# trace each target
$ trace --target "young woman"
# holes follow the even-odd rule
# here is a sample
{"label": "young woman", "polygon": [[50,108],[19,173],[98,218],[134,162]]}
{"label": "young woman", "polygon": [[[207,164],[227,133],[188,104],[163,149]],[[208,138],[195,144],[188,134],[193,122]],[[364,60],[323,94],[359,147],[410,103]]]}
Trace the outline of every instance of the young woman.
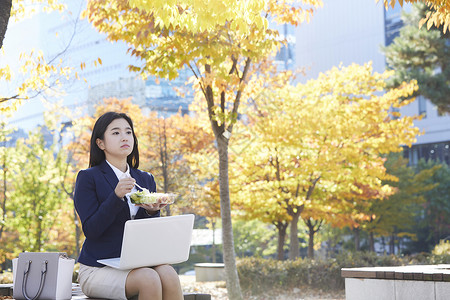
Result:
{"label": "young woman", "polygon": [[134,132],[132,120],[124,113],[108,112],[101,116],[94,125],[90,143],[90,154],[89,169],[81,170],[78,174],[76,181],[74,200],[76,210],[81,220],[83,231],[86,237],[78,261],[80,263],[79,280],[83,293],[92,298],[125,299],[138,295],[138,299],[165,299],[182,300],[183,296],[178,275],[170,265],[163,265],[151,268],[139,268],[125,271],[116,269],[97,263],[97,259],[119,257],[121,249],[125,221],[132,219],[159,217],[161,208],[165,206],[161,204],[150,204],[133,205],[128,198],[127,194],[136,189],[135,183],[152,191],[156,191],[156,184],[151,174],[138,170],[139,162],[138,142]]}

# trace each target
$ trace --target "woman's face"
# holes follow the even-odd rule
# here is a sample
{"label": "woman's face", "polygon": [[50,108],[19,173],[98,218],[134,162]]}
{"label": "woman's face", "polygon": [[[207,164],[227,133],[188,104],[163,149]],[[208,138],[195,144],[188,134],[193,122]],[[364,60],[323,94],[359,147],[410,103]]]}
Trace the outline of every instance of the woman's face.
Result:
{"label": "woman's face", "polygon": [[129,123],[125,119],[121,118],[120,119],[116,119],[111,122],[106,129],[103,140],[99,138],[96,141],[99,148],[104,151],[106,159],[109,161],[120,159],[126,159],[132,153],[133,149],[134,141],[132,129]]}

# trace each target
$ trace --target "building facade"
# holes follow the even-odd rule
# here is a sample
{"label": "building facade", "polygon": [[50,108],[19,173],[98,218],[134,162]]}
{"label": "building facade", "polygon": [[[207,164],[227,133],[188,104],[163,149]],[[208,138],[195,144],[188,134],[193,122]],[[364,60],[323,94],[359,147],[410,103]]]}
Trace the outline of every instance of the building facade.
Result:
{"label": "building facade", "polygon": [[[385,10],[382,1],[364,0],[325,0],[322,8],[318,9],[309,24],[303,24],[296,32],[296,67],[306,67],[307,76],[304,81],[309,78],[316,78],[318,74],[339,65],[346,66],[352,63],[362,64],[372,61],[374,72],[383,72],[386,68],[385,57],[379,48],[390,44],[398,35],[403,23],[401,19],[401,7],[397,4],[394,9]],[[416,121],[415,124],[423,134],[419,135],[416,142],[410,147],[405,147],[404,155],[409,159],[411,165],[415,165],[420,158],[429,159],[434,159],[450,164],[450,115],[440,115],[431,102],[419,96],[414,102],[404,107],[399,111],[404,115],[423,115],[422,120]],[[406,3],[403,9],[410,9]]]}

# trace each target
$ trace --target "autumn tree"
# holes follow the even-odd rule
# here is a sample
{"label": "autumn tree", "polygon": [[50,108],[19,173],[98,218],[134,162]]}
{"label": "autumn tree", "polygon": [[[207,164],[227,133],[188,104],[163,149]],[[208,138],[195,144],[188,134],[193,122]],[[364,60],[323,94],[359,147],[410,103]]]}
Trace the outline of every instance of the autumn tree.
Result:
{"label": "autumn tree", "polygon": [[[231,190],[234,190],[234,201],[239,209],[237,215],[240,219],[251,220],[255,219],[266,223],[273,224],[277,231],[277,260],[284,260],[284,251],[288,225],[291,221],[292,217],[286,209],[285,199],[279,197],[280,193],[280,189],[284,188],[282,178],[284,175],[284,169],[277,169],[282,162],[280,157],[274,156],[270,157],[271,153],[276,155],[276,150],[270,151],[265,144],[264,140],[252,138],[250,143],[233,162],[230,175],[231,181]],[[274,172],[270,172],[271,168]]]}
{"label": "autumn tree", "polygon": [[[264,205],[256,206],[252,204],[268,196],[267,191],[243,189],[242,187],[249,184],[250,174],[256,176],[254,166],[260,164],[259,156],[252,156],[243,162],[241,158],[244,152],[253,153],[255,147],[258,148],[264,141],[255,137],[256,132],[251,129],[252,125],[248,124],[247,114],[257,114],[261,112],[250,111],[244,105],[243,116],[235,125],[233,144],[230,148],[230,164],[229,168],[231,203],[235,219],[244,221],[251,220],[261,220],[266,223],[273,224],[277,231],[277,256],[279,260],[283,260],[287,230],[290,218],[285,211],[277,206],[271,201],[264,202]],[[200,187],[196,209],[200,211],[200,215],[206,216],[212,220],[218,216],[220,217],[219,188],[217,178],[218,163],[214,156],[215,146],[210,145],[205,147],[200,151],[187,156],[200,182],[206,182]],[[282,86],[294,77],[291,71],[277,73],[275,63],[271,61],[266,61],[257,66],[259,72],[253,72],[249,80],[246,93],[259,97],[264,85],[269,89]],[[195,114],[199,126],[207,127],[209,121],[206,117],[207,105],[197,98],[189,107],[190,111]]]}
{"label": "autumn tree", "polygon": [[159,116],[157,112],[144,113],[138,105],[132,103],[132,98],[122,99],[110,98],[97,105],[93,116],[84,116],[73,121],[75,139],[66,147],[73,155],[73,160],[78,162],[77,169],[83,169],[88,167],[90,135],[95,122],[98,117],[108,111],[114,111],[127,113],[133,121],[135,132],[139,140],[140,168],[152,173],[155,177],[158,191],[175,193],[179,195],[176,201],[177,205],[166,209],[166,213],[170,216],[172,208],[181,211],[188,209],[192,195],[187,190],[190,185],[198,186],[194,173],[187,158],[190,154],[200,151],[204,145],[211,142],[212,137],[204,132],[197,124],[196,120],[187,115],[183,115],[179,112],[168,117]]}
{"label": "autumn tree", "polygon": [[0,126],[0,183],[1,190],[0,191],[0,239],[1,243],[0,252],[0,264],[2,264],[6,261],[8,253],[10,250],[10,244],[7,237],[10,233],[7,227],[8,214],[7,213],[7,205],[9,201],[9,196],[12,184],[10,179],[11,165],[14,160],[15,153],[10,136],[15,130],[11,128],[5,122],[1,122]]}
{"label": "autumn tree", "polygon": [[[61,57],[62,52],[52,56],[44,55],[44,53],[38,49],[28,51],[24,51],[20,49],[14,49],[14,53],[18,53],[17,67],[12,67],[12,62],[3,61],[0,65],[0,79],[2,82],[2,91],[0,95],[0,113],[4,114],[9,111],[15,111],[25,101],[45,95],[55,95],[61,92],[60,88],[63,81],[70,79],[79,78],[75,72],[72,77],[74,68],[67,66]],[[0,38],[2,43],[8,22],[18,22],[41,11],[46,12],[57,11],[61,12],[65,10],[65,6],[54,0],[35,0],[29,1],[16,0],[12,1],[3,1],[0,5]],[[4,45],[1,43],[3,51],[8,51],[8,44]],[[4,57],[4,52],[0,55]]]}
{"label": "autumn tree", "polygon": [[[188,114],[182,114],[180,110],[178,113],[167,116],[158,115],[156,112],[152,112],[144,118],[144,127],[147,129],[145,133],[146,137],[142,148],[142,153],[145,158],[143,162],[143,167],[152,170],[154,177],[161,179],[157,181],[157,189],[166,193],[170,192],[178,194],[176,209],[186,209],[191,206],[190,202],[193,198],[194,194],[190,192],[189,186],[199,187],[198,179],[195,170],[197,165],[188,158],[192,155],[199,152],[213,141],[213,136],[205,132],[196,119]],[[170,214],[169,209],[166,213]]]}
{"label": "autumn tree", "polygon": [[57,10],[61,10],[65,7],[56,0],[33,0],[29,1],[19,0],[5,0],[0,3],[0,50],[3,46],[3,42],[7,28],[11,18],[14,22],[17,19],[21,19],[30,14],[34,13],[37,9],[32,5],[42,4],[45,11]]}
{"label": "autumn tree", "polygon": [[229,189],[228,168],[228,148],[231,135],[238,113],[240,102],[247,100],[243,96],[251,65],[272,53],[281,44],[277,31],[268,28],[269,20],[297,25],[310,17],[314,8],[321,2],[313,0],[305,0],[300,3],[292,1],[210,1],[205,5],[196,5],[193,1],[150,2],[138,1],[119,1],[112,5],[107,1],[90,1],[86,14],[91,22],[99,31],[108,34],[109,40],[122,40],[130,44],[130,54],[142,59],[142,65],[130,68],[144,76],[151,75],[172,79],[177,77],[180,69],[189,68],[194,76],[194,86],[202,95],[208,106],[208,114],[215,138],[219,157],[219,178],[224,256],[228,292],[230,299],[242,299],[235,261]]}
{"label": "autumn tree", "polygon": [[7,195],[8,191],[8,186],[10,183],[8,179],[9,177],[10,166],[13,155],[13,149],[11,143],[11,139],[10,134],[15,131],[7,126],[6,122],[2,122],[0,125],[0,151],[1,173],[1,182],[0,186],[2,187],[0,195],[1,199],[0,206],[0,216],[1,214],[0,223],[0,240],[1,240],[4,229],[6,218],[6,205],[8,197]]}
{"label": "autumn tree", "polygon": [[384,182],[393,188],[393,193],[384,197],[374,197],[369,201],[355,208],[355,210],[367,217],[354,221],[360,225],[356,228],[360,228],[369,234],[369,250],[374,252],[375,237],[380,236],[389,238],[390,253],[395,253],[394,246],[399,237],[404,237],[415,238],[412,228],[416,222],[417,207],[420,207],[425,202],[424,193],[434,188],[435,184],[431,184],[426,180],[432,176],[438,168],[431,168],[417,173],[413,168],[407,165],[407,160],[401,157],[401,153],[390,153],[385,163],[386,172],[393,176]]}
{"label": "autumn tree", "polygon": [[426,5],[422,4],[415,4],[409,13],[404,12],[402,18],[405,24],[400,30],[400,35],[394,39],[393,43],[383,49],[386,59],[389,68],[395,70],[395,74],[392,78],[390,84],[394,86],[398,86],[404,81],[415,79],[418,83],[419,88],[414,96],[421,95],[431,101],[442,112],[450,112],[450,101],[449,99],[450,87],[448,83],[450,79],[450,32],[444,33],[438,28],[433,26],[427,30],[426,28],[418,28],[417,23],[426,13]]}
{"label": "autumn tree", "polygon": [[[356,251],[360,251],[361,237],[361,233],[365,233],[365,224],[366,224],[375,217],[373,213],[370,209],[374,201],[383,201],[388,197],[394,194],[395,190],[394,188],[382,189],[373,188],[368,185],[363,185],[356,183],[354,184],[359,187],[359,191],[352,191],[340,195],[341,199],[346,205],[334,217],[330,219],[330,225],[336,228],[342,228],[347,227],[351,229],[354,239],[354,248]],[[393,182],[399,179],[392,175],[390,176],[385,176],[385,180],[389,178]],[[373,234],[369,234],[369,246],[373,246]],[[384,169],[386,167],[381,164],[380,168]]]}
{"label": "autumn tree", "polygon": [[430,160],[426,161],[421,159],[416,167],[416,172],[420,172],[431,169],[438,169],[429,177],[424,179],[424,184],[437,185],[432,189],[424,192],[423,196],[425,201],[421,207],[417,207],[418,215],[413,231],[417,232],[417,240],[411,241],[411,247],[417,251],[430,251],[434,246],[438,244],[441,239],[444,239],[450,235],[450,204],[448,200],[448,193],[450,186],[450,168],[446,163],[437,161]]}
{"label": "autumn tree", "polygon": [[[236,157],[236,165],[233,169],[232,183],[239,190],[236,194],[238,204],[242,209],[243,218],[256,219],[273,224],[277,230],[278,238],[277,256],[279,260],[284,259],[284,246],[286,238],[288,224],[292,222],[292,218],[300,215],[303,205],[288,207],[289,197],[284,197],[282,191],[288,191],[289,185],[285,182],[286,174],[285,163],[288,156],[285,148],[269,148],[264,141],[264,136],[259,139],[253,139],[251,144],[245,150],[240,157]],[[297,231],[293,234],[297,235]],[[294,240],[298,241],[297,237]]]}
{"label": "autumn tree", "polygon": [[[252,122],[259,125],[252,128],[258,140],[255,148],[256,152],[242,152],[241,161],[259,159],[247,173],[252,175],[243,187],[251,193],[261,191],[260,195],[266,195],[255,200],[249,209],[254,210],[260,205],[270,202],[284,210],[291,216],[291,249],[290,258],[298,257],[298,220],[304,215],[307,222],[311,218],[319,221],[332,214],[339,214],[349,204],[342,200],[342,194],[352,191],[358,194],[364,193],[361,186],[367,186],[380,191],[391,189],[381,182],[388,176],[385,171],[381,154],[402,151],[400,145],[414,143],[418,130],[413,123],[414,117],[405,117],[396,112],[391,112],[391,107],[399,107],[406,104],[398,102],[400,98],[411,94],[417,87],[414,82],[405,84],[396,89],[386,89],[386,81],[393,72],[388,72],[381,74],[373,73],[371,63],[361,66],[355,65],[333,69],[303,84],[287,85],[269,92],[255,101],[258,109],[264,117],[256,119]],[[252,114],[249,119],[256,118],[256,114]]]}
{"label": "autumn tree", "polygon": [[[15,250],[15,254],[21,251],[40,251],[60,249],[71,254],[72,247],[67,242],[69,237],[64,238],[60,235],[66,232],[66,223],[60,223],[66,220],[66,216],[72,216],[71,203],[66,194],[60,192],[63,178],[61,175],[66,167],[67,159],[64,151],[58,151],[57,144],[51,137],[58,138],[55,131],[48,126],[38,128],[25,139],[18,140],[15,148],[16,156],[15,160],[10,166],[11,171],[10,178],[12,185],[10,193],[10,200],[7,205],[8,220],[7,225],[10,230],[16,230],[19,234],[20,241]],[[46,138],[53,142],[50,146]],[[55,219],[55,215],[61,216]],[[57,244],[53,243],[58,240]],[[14,214],[14,218],[10,217]]]}
{"label": "autumn tree", "polygon": [[[190,171],[190,182],[184,186],[183,195],[184,193],[190,203],[189,207],[193,213],[205,217],[208,222],[206,226],[213,231],[214,238],[216,230],[220,230],[221,226],[220,219],[221,215],[220,208],[220,190],[216,172],[218,165],[215,155],[216,151],[214,144],[214,136],[209,126],[207,126],[209,122],[203,113],[202,102],[195,101],[189,105],[189,115],[183,117],[187,120],[179,124],[184,126],[178,130],[178,138],[185,146],[189,151],[184,152],[183,158],[187,161]],[[216,244],[214,239],[211,252],[214,263],[216,259]]]}
{"label": "autumn tree", "polygon": [[[68,230],[68,225],[74,223],[72,202],[69,195],[62,191],[66,185],[71,185],[74,178],[71,174],[71,165],[68,157],[61,145],[64,133],[64,126],[61,122],[62,116],[67,116],[67,111],[55,104],[55,107],[48,107],[44,117],[45,126],[36,129],[24,137],[18,139],[15,131],[3,123],[2,128],[1,142],[2,178],[2,216],[0,237],[2,246],[0,252],[7,251],[6,259],[13,259],[21,249],[45,249],[49,251],[63,251],[72,256],[76,256],[75,237],[72,230]],[[33,210],[25,211],[31,207],[42,213],[40,217],[33,214]],[[23,238],[26,242],[22,243],[19,238],[25,230]],[[26,228],[27,221],[32,229]],[[1,117],[6,117],[11,113],[6,113]],[[54,218],[54,213],[58,213],[58,218]],[[41,230],[36,226],[42,225]],[[47,201],[47,195],[49,203],[41,203]],[[17,218],[12,218],[13,214]],[[13,136],[17,141],[13,140]]]}
{"label": "autumn tree", "polygon": [[[152,174],[157,178],[163,179],[157,181],[157,190],[165,193],[174,192],[174,181],[177,180],[177,170],[176,165],[178,165],[180,161],[175,159],[178,148],[175,141],[172,141],[173,137],[172,133],[168,133],[168,123],[165,117],[160,118],[156,112],[151,112],[148,118],[145,119],[147,130],[145,133],[147,138],[144,140],[149,143],[143,147],[141,146],[143,157],[146,158],[141,166],[143,169],[152,170]],[[170,206],[166,206],[165,210],[167,215],[171,215]]]}

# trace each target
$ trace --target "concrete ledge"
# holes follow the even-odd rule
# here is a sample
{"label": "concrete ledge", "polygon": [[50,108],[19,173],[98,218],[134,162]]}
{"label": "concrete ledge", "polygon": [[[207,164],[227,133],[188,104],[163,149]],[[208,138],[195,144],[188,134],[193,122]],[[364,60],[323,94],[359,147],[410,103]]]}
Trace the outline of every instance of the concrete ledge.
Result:
{"label": "concrete ledge", "polygon": [[413,265],[409,266],[385,267],[345,268],[341,270],[342,277],[345,277],[345,290],[346,300],[357,300],[361,299],[368,300],[376,300],[380,299],[387,300],[403,300],[410,299],[433,300],[448,300],[450,293],[450,265]]}
{"label": "concrete ledge", "polygon": [[356,278],[379,279],[411,280],[424,281],[439,281],[450,282],[450,265],[446,264],[440,265],[412,265],[404,266],[382,267],[372,267],[350,268],[341,268],[341,276],[345,278]]}
{"label": "concrete ledge", "polygon": [[195,270],[196,280],[197,282],[216,281],[223,281],[225,280],[225,276],[224,263],[198,263],[194,265]]}

